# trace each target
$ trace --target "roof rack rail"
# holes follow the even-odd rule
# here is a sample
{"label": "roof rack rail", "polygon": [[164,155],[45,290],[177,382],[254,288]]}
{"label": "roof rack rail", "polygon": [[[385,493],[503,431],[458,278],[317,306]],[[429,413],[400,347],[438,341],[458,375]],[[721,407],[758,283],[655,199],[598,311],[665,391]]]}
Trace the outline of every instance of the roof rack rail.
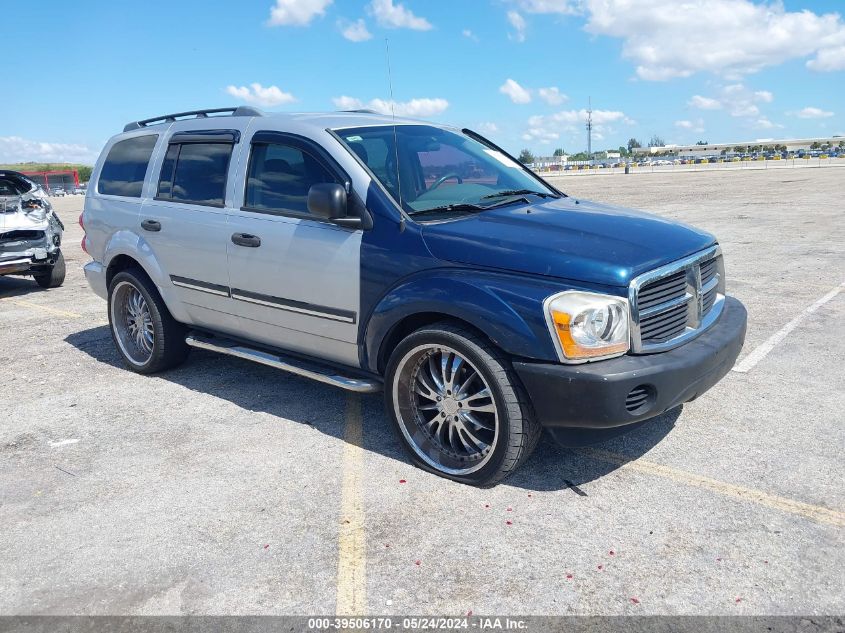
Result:
{"label": "roof rack rail", "polygon": [[212,114],[228,113],[232,116],[264,116],[263,112],[255,108],[248,106],[240,106],[235,108],[222,108],[198,110],[169,114],[147,119],[128,123],[124,128],[124,132],[140,129],[152,125],[164,123],[171,123],[184,118],[207,118]]}
{"label": "roof rack rail", "polygon": [[351,109],[349,110],[341,110],[338,112],[345,113],[350,113],[371,114],[381,114],[373,109]]}

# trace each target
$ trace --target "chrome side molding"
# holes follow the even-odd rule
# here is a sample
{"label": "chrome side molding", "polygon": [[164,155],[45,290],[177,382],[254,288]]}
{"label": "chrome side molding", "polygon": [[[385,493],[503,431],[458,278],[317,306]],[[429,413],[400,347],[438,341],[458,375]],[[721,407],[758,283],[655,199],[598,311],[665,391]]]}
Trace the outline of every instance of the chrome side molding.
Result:
{"label": "chrome side molding", "polygon": [[189,346],[216,352],[252,361],[346,390],[358,393],[375,393],[382,390],[382,383],[376,379],[372,379],[365,377],[347,376],[337,373],[336,369],[291,356],[287,356],[249,347],[238,342],[218,336],[211,337],[195,332],[190,332],[186,338],[186,342]]}

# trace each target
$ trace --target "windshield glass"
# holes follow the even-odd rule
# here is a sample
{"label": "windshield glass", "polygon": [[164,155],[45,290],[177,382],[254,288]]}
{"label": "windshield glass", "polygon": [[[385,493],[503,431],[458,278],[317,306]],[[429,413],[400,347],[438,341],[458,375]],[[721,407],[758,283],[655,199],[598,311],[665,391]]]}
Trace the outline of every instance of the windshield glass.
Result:
{"label": "windshield glass", "polygon": [[523,167],[500,152],[492,149],[465,135],[427,125],[399,125],[394,129],[393,125],[340,130],[338,134],[346,145],[364,162],[394,199],[410,215],[440,211],[447,213],[478,210],[518,200],[530,194],[558,197],[555,193],[525,171]]}

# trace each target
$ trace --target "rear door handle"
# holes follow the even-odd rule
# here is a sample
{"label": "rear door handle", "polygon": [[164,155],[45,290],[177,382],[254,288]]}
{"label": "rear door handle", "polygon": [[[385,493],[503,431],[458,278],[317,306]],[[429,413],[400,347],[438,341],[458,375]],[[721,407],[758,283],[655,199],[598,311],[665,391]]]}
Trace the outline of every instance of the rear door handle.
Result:
{"label": "rear door handle", "polygon": [[255,248],[261,246],[261,239],[258,237],[250,234],[240,233],[236,233],[231,236],[231,240],[234,244],[245,247]]}
{"label": "rear door handle", "polygon": [[160,222],[153,220],[146,219],[141,222],[141,227],[145,230],[153,232],[157,232],[161,230],[161,226]]}

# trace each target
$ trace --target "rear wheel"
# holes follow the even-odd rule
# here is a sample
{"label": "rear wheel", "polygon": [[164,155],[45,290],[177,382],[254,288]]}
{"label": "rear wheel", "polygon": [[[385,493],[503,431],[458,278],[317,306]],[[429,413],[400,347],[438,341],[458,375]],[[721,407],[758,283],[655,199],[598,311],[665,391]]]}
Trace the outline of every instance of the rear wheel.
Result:
{"label": "rear wheel", "polygon": [[491,486],[517,469],[535,447],[540,431],[523,389],[506,356],[473,331],[448,323],[441,323],[418,330],[401,342],[392,355],[386,372],[385,393],[388,412],[409,455],[418,466],[442,476],[475,486]]}
{"label": "rear wheel", "polygon": [[63,255],[60,251],[55,262],[48,272],[34,276],[36,283],[43,288],[47,289],[61,286],[65,280],[66,272],[66,267]]}
{"label": "rear wheel", "polygon": [[185,342],[186,327],[173,319],[155,287],[146,275],[138,269],[130,269],[117,273],[110,283],[108,300],[110,329],[116,345],[128,368],[139,373],[148,374],[170,368],[182,363],[188,354],[189,348]]}

